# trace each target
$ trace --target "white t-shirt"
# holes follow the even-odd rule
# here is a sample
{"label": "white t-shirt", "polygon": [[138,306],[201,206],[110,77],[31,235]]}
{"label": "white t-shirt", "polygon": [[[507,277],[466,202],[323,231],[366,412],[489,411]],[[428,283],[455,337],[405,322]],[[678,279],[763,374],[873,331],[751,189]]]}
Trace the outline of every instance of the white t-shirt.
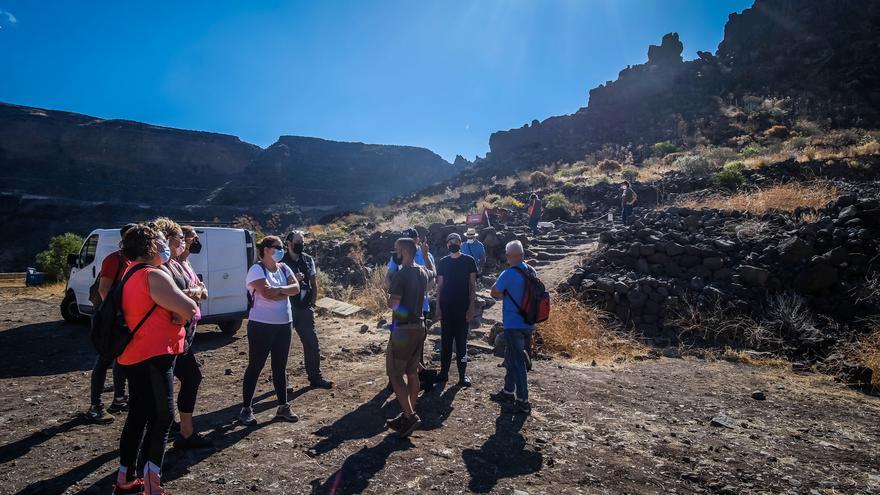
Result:
{"label": "white t-shirt", "polygon": [[248,319],[252,321],[269,324],[288,324],[293,320],[288,296],[278,301],[265,299],[260,293],[249,287],[251,283],[265,278],[271,287],[288,286],[287,278],[294,276],[290,268],[284,264],[280,264],[274,273],[258,263],[251,266],[246,276],[246,289],[253,294],[253,305],[250,311]]}

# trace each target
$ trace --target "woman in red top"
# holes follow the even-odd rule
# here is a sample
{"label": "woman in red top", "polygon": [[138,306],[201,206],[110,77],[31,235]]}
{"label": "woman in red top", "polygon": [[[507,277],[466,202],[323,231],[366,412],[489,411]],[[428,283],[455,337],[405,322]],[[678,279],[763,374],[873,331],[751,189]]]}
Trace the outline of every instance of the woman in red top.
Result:
{"label": "woman in red top", "polygon": [[[143,322],[124,351],[117,359],[129,381],[130,395],[129,410],[120,439],[120,467],[113,493],[138,493],[141,488],[148,495],[165,493],[160,484],[161,467],[169,430],[174,417],[173,382],[173,368],[176,356],[184,351],[185,334],[184,322],[191,320],[197,312],[196,303],[176,287],[171,277],[165,272],[157,268],[170,258],[170,249],[167,241],[153,224],[139,224],[127,232],[123,240],[123,252],[132,262],[126,273],[134,270],[122,289],[122,311],[128,327],[133,329]],[[143,481],[134,475],[141,438],[146,462]]]}

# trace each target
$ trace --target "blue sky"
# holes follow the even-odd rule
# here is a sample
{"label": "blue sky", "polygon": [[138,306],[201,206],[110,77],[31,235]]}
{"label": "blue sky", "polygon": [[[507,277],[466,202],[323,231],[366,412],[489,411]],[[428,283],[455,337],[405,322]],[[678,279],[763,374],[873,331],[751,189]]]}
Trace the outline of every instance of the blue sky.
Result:
{"label": "blue sky", "polygon": [[164,2],[0,0],[0,51],[3,55],[0,101],[183,128],[229,133],[265,148],[282,135],[306,135],[338,140],[426,146],[451,161],[457,153],[469,158],[486,153],[491,132],[518,127],[530,121],[573,112],[587,103],[589,89],[614,78],[624,66],[645,62],[648,44],[658,44],[663,34],[676,30],[684,43],[686,60],[694,58],[697,50],[714,51],[721,40],[728,14],[749,7],[753,0],[591,0],[209,1]]}

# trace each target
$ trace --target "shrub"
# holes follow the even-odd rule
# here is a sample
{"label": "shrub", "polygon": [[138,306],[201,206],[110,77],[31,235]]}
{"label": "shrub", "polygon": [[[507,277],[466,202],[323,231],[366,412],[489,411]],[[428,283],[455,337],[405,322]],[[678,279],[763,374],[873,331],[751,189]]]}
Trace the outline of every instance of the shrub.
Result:
{"label": "shrub", "polygon": [[455,213],[450,209],[446,208],[442,208],[438,210],[432,210],[428,212],[415,212],[408,215],[409,225],[422,225],[427,226],[434,223],[446,224],[447,219],[454,219]]}
{"label": "shrub", "polygon": [[576,193],[578,189],[578,186],[574,182],[568,181],[563,184],[561,190],[562,188],[563,193],[567,195],[572,195]]}
{"label": "shrub", "polygon": [[[713,186],[720,188],[731,190],[736,190],[745,183],[745,177],[743,176],[742,169],[730,168],[726,167],[720,171],[713,174],[711,180]],[[730,162],[734,164],[738,162]]]}
{"label": "shrub", "polygon": [[542,188],[547,187],[550,183],[551,177],[545,173],[540,171],[536,171],[531,173],[529,177],[529,181],[532,187],[537,188]]}
{"label": "shrub", "polygon": [[728,162],[723,166],[723,170],[726,171],[743,172],[746,168],[744,162],[737,160]]}
{"label": "shrub", "polygon": [[623,179],[632,183],[636,181],[639,177],[639,173],[637,170],[630,168],[621,171],[621,176]]}
{"label": "shrub", "polygon": [[510,196],[505,196],[497,199],[494,203],[495,206],[504,208],[513,209],[522,209],[525,205],[524,203]]}
{"label": "shrub", "polygon": [[68,275],[68,270],[67,259],[68,255],[78,253],[83,243],[83,238],[73,233],[67,233],[53,237],[50,241],[47,250],[41,252],[36,255],[36,263],[38,268],[47,274],[49,278],[59,281],[66,279]]}
{"label": "shrub", "polygon": [[661,157],[674,152],[678,151],[678,147],[669,140],[665,141],[658,142],[653,145],[653,149],[656,154]]}
{"label": "shrub", "polygon": [[764,132],[764,136],[768,138],[785,139],[789,134],[788,128],[782,125],[773,125],[768,129]]}
{"label": "shrub", "polygon": [[612,316],[594,307],[572,298],[562,298],[554,302],[554,308],[549,319],[537,327],[537,341],[543,351],[581,360],[594,360],[600,362],[613,362],[631,359],[644,353],[644,347],[630,337],[620,334],[611,326]]}
{"label": "shrub", "polygon": [[762,150],[760,146],[754,144],[750,144],[741,150],[741,154],[745,157],[752,157],[761,154]]}
{"label": "shrub", "polygon": [[564,195],[560,193],[553,193],[548,195],[544,199],[544,204],[546,208],[562,208],[568,211],[571,211],[572,205],[568,199]]}
{"label": "shrub", "polygon": [[604,159],[599,162],[597,166],[598,170],[607,175],[610,175],[621,171],[622,167],[618,161],[610,159]]}
{"label": "shrub", "polygon": [[811,183],[792,183],[773,186],[749,192],[743,192],[728,196],[712,196],[694,199],[684,199],[677,202],[678,206],[697,209],[708,208],[732,211],[745,211],[755,214],[763,214],[775,210],[781,210],[791,212],[800,207],[808,207],[816,209],[824,208],[831,201],[839,197],[839,191],[834,185],[821,182]]}
{"label": "shrub", "polygon": [[676,168],[687,175],[698,177],[706,177],[710,175],[715,167],[712,164],[709,160],[701,156],[696,156],[691,155],[679,157],[675,162]]}

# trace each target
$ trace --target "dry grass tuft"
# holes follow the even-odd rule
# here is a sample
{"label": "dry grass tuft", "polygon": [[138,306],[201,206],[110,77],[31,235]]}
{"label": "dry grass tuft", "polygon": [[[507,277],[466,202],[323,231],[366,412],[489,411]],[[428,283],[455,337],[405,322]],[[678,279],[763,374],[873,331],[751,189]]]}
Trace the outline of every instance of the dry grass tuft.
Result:
{"label": "dry grass tuft", "polygon": [[11,299],[32,298],[44,300],[57,298],[59,302],[63,296],[66,286],[66,282],[53,282],[31,287],[24,287],[22,279],[9,284],[4,285],[0,285],[0,296]]}
{"label": "dry grass tuft", "polygon": [[728,196],[718,195],[701,198],[686,198],[677,202],[677,206],[696,209],[703,208],[711,208],[715,209],[745,211],[755,214],[763,214],[773,210],[792,211],[800,207],[809,207],[820,209],[839,196],[839,190],[832,185],[820,182],[811,183],[795,183],[783,184]]}
{"label": "dry grass tuft", "polygon": [[642,344],[617,332],[609,323],[610,319],[606,313],[575,299],[565,298],[554,301],[550,319],[536,327],[542,349],[550,353],[565,355],[580,360],[594,360],[598,362],[617,362],[631,359],[638,355],[645,355],[646,349]]}
{"label": "dry grass tuft", "polygon": [[763,353],[744,350],[738,350],[727,347],[717,356],[717,359],[754,366],[788,369],[791,365],[791,362],[783,358],[772,355],[768,353]]}
{"label": "dry grass tuft", "polygon": [[880,387],[880,324],[874,326],[872,331],[857,343],[853,352],[853,356],[857,362],[859,362],[872,370],[872,384],[876,386]]}
{"label": "dry grass tuft", "polygon": [[387,311],[387,303],[388,297],[384,281],[387,270],[387,266],[380,266],[370,272],[366,278],[366,282],[363,288],[355,289],[349,288],[348,293],[345,298],[351,303],[364,308],[371,313],[375,315],[381,315]]}

